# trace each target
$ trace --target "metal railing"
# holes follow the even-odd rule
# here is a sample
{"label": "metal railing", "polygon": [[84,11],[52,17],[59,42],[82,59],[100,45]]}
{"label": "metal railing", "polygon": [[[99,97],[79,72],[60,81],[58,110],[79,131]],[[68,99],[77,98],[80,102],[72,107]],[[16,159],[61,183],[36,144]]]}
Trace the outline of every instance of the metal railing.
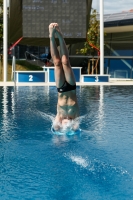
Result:
{"label": "metal railing", "polygon": [[52,62],[52,61],[46,58],[40,58],[31,53],[27,51],[26,50],[25,55],[26,61],[32,64],[40,67],[44,67],[47,60],[48,61]]}
{"label": "metal railing", "polygon": [[[104,56],[104,58],[115,59],[133,59],[133,56]],[[73,58],[88,58],[88,59],[92,58],[92,56],[78,55],[71,55],[68,57]],[[93,58],[99,58],[99,56],[93,56]]]}

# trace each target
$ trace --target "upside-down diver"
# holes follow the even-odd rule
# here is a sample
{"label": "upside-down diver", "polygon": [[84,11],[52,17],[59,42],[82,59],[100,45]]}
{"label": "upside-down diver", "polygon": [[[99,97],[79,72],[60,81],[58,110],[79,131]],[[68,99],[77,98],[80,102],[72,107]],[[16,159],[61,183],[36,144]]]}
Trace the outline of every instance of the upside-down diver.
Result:
{"label": "upside-down diver", "polygon": [[[71,130],[75,131],[79,129],[79,124],[78,120],[79,114],[79,108],[77,100],[76,91],[76,84],[74,74],[70,64],[68,50],[65,43],[63,36],[59,27],[58,23],[51,23],[49,26],[50,49],[52,59],[54,64],[55,78],[56,85],[58,93],[57,112],[56,116],[54,120],[53,125],[52,127],[54,131],[67,131]],[[55,33],[57,37],[58,37],[60,46],[60,55],[57,47],[55,37]]]}

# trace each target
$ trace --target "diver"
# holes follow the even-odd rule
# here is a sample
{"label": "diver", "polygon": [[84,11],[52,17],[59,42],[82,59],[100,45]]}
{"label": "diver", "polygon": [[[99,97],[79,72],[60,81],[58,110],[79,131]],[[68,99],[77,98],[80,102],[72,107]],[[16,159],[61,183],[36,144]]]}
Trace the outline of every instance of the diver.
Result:
{"label": "diver", "polygon": [[[54,120],[52,128],[56,131],[67,131],[71,130],[76,131],[79,127],[79,123],[78,119],[79,115],[79,108],[76,95],[76,84],[74,74],[69,61],[69,57],[68,50],[65,43],[62,33],[59,27],[58,23],[50,23],[49,27],[50,49],[52,60],[54,64],[55,72],[55,80],[58,93],[57,112],[56,116]],[[58,49],[56,44],[55,35],[58,37],[60,46],[60,55]]]}

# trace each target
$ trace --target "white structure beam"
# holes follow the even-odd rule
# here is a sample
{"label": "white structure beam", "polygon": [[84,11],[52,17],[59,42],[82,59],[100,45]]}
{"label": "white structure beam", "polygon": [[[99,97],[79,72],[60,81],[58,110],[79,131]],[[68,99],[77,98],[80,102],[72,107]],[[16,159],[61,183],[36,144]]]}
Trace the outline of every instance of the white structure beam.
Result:
{"label": "white structure beam", "polygon": [[104,2],[103,1],[105,0],[100,0],[100,75],[103,75],[104,73]]}
{"label": "white structure beam", "polygon": [[8,52],[7,47],[7,0],[3,0],[3,30],[4,28],[3,33],[3,64],[4,78],[4,82],[8,81],[7,80],[7,50]]}

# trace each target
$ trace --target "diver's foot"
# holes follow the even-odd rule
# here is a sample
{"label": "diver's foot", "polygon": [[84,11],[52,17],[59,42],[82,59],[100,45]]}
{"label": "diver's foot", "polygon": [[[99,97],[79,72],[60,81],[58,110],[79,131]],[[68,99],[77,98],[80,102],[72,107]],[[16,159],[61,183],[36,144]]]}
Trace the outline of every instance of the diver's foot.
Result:
{"label": "diver's foot", "polygon": [[60,28],[58,24],[59,23],[55,23],[55,26],[56,34],[59,38],[59,36],[63,36]]}
{"label": "diver's foot", "polygon": [[55,37],[54,36],[56,30],[55,29],[55,23],[51,23],[49,26],[49,38]]}

